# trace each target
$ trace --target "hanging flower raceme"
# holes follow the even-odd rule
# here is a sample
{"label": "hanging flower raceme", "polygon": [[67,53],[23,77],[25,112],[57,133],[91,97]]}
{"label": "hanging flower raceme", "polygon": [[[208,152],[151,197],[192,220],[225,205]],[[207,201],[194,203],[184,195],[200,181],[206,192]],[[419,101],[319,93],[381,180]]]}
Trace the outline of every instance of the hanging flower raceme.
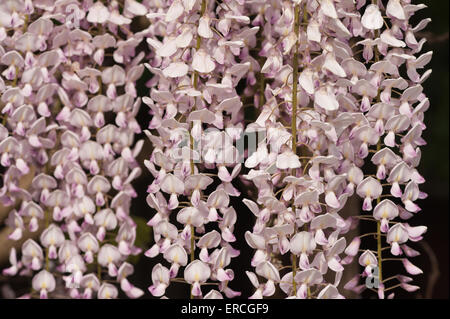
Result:
{"label": "hanging flower raceme", "polygon": [[[130,215],[130,200],[137,195],[130,183],[142,172],[135,159],[142,145],[142,141],[134,142],[134,134],[141,132],[135,118],[140,105],[134,86],[145,67],[140,63],[144,55],[135,55],[135,47],[142,41],[142,35],[134,35],[129,28],[134,16],[146,14],[141,10],[131,10],[139,3],[126,0],[128,10],[119,14],[119,2],[113,1],[106,6],[99,1],[81,4],[77,2],[56,2],[50,5],[25,1],[11,1],[0,5],[1,11],[0,31],[8,28],[8,33],[0,32],[1,94],[2,105],[1,144],[1,165],[6,169],[3,188],[0,192],[2,205],[17,207],[10,212],[8,225],[12,228],[10,240],[20,240],[26,231],[29,237],[19,249],[11,249],[11,265],[3,274],[33,276],[31,297],[51,298],[67,294],[74,298],[113,298],[118,296],[117,287],[106,282],[116,279],[125,294],[132,298],[140,297],[143,292],[129,283],[126,278],[133,272],[133,266],[125,262],[128,257],[139,253],[140,249],[134,246],[136,226]],[[32,182],[29,188],[21,188],[21,180],[31,174]]]}
{"label": "hanging flower raceme", "polygon": [[146,38],[152,52],[147,68],[152,72],[150,97],[142,99],[149,106],[152,117],[147,134],[154,147],[151,157],[145,164],[155,178],[149,187],[148,204],[157,212],[148,224],[153,227],[155,243],[146,253],[149,258],[161,254],[168,263],[167,267],[159,264],[154,267],[152,273],[153,284],[148,289],[155,296],[162,296],[171,282],[181,282],[191,284],[191,297],[200,298],[206,293],[202,284],[213,281],[219,288],[213,293],[208,293],[209,298],[240,296],[228,285],[234,279],[234,271],[229,267],[232,258],[240,253],[231,246],[237,240],[233,233],[237,217],[236,212],[230,205],[230,196],[239,196],[240,192],[232,184],[241,170],[240,155],[235,145],[243,131],[242,103],[235,87],[250,68],[250,63],[245,58],[249,20],[243,13],[243,7],[239,1],[230,1],[221,5],[211,1],[201,0],[196,1],[168,1],[147,16],[151,23],[151,35]]}
{"label": "hanging flower raceme", "polygon": [[[361,64],[351,62],[352,52],[348,42],[351,37],[351,20],[346,18],[357,13],[357,9],[349,4],[327,1],[298,1],[286,2],[280,6],[265,4],[252,5],[253,12],[264,12],[265,16],[257,15],[253,23],[262,27],[263,37],[260,54],[266,58],[261,69],[262,95],[265,101],[260,108],[260,114],[255,122],[247,126],[248,131],[265,131],[265,138],[244,163],[251,170],[244,177],[252,181],[259,191],[257,201],[245,200],[246,204],[256,217],[256,223],[252,232],[248,231],[246,235],[247,243],[256,250],[252,263],[256,268],[262,263],[285,273],[277,283],[288,298],[342,297],[337,290],[346,260],[341,257],[346,247],[346,240],[342,237],[354,224],[351,219],[343,219],[339,213],[364,175],[353,163],[353,144],[344,141],[350,125],[356,121],[345,105],[347,99],[347,74],[344,67],[351,69],[350,77],[355,83],[368,72]],[[335,273],[334,280],[328,287],[324,277],[330,272]],[[290,266],[281,262],[282,256],[289,252],[291,256]],[[269,296],[276,291],[271,289],[255,296]],[[264,82],[264,78],[273,79],[269,84]],[[253,274],[249,273],[254,285]]]}
{"label": "hanging flower raceme", "polygon": [[[415,12],[426,6],[414,5],[407,1],[389,0],[385,8],[380,0],[367,4],[363,2],[358,5],[360,24],[357,33],[353,29],[353,35],[363,39],[357,43],[356,49],[362,48],[364,61],[358,68],[367,70],[355,84],[349,86],[348,98],[357,109],[356,101],[360,100],[358,120],[348,135],[348,139],[359,151],[356,155],[366,163],[371,162],[376,169],[376,174],[366,174],[364,179],[359,178],[355,185],[358,196],[364,199],[362,210],[370,213],[361,215],[360,221],[372,221],[377,241],[376,250],[362,249],[363,253],[359,255],[359,263],[365,271],[346,284],[346,288],[360,293],[367,288],[374,290],[381,299],[389,292],[388,298],[394,298],[394,289],[399,287],[409,292],[420,288],[410,284],[411,278],[398,274],[391,274],[386,262],[402,262],[407,273],[414,275],[423,272],[407,259],[420,253],[406,245],[408,241],[419,241],[427,230],[426,226],[411,226],[407,220],[420,211],[420,207],[414,202],[420,198],[425,198],[426,194],[419,190],[419,185],[425,181],[417,170],[420,160],[420,146],[426,144],[421,136],[424,129],[423,114],[429,106],[429,102],[424,93],[421,84],[430,76],[431,70],[425,71],[421,77],[416,70],[424,67],[431,59],[432,52],[419,55],[425,40],[417,41],[414,34],[425,27],[430,19],[423,20],[415,27],[408,22]],[[358,255],[357,250],[362,241],[356,237],[346,252],[349,260]],[[360,276],[372,283],[369,286],[360,282]],[[354,165],[362,167],[363,162],[354,160]],[[406,72],[401,70],[406,66]]]}
{"label": "hanging flower raceme", "polygon": [[[392,272],[388,264],[401,262],[409,276],[423,272],[408,259],[418,255],[412,243],[420,241],[428,227],[415,225],[413,216],[422,210],[416,200],[427,197],[419,188],[425,181],[418,170],[423,145],[424,113],[430,105],[421,85],[432,73],[425,69],[432,57],[432,52],[421,53],[426,40],[415,37],[431,20],[426,18],[414,26],[409,20],[425,6],[408,0],[369,0],[347,1],[323,0],[244,1],[180,0],[161,1],[113,0],[54,1],[9,0],[0,2],[0,206],[7,208],[5,232],[12,244],[5,276],[29,276],[31,291],[25,298],[116,298],[122,295],[137,299],[145,293],[128,279],[135,272],[130,257],[141,254],[161,260],[152,268],[148,290],[153,297],[167,298],[170,286],[185,287],[191,298],[217,299],[239,297],[233,280],[242,267],[234,268],[239,245],[245,241],[254,251],[246,275],[254,289],[250,298],[283,297],[291,299],[344,298],[342,287],[360,294],[366,289],[392,299],[398,287],[410,292],[419,289],[408,276]],[[136,159],[145,142],[134,138],[143,131],[152,144],[151,155],[143,163],[153,177],[149,180],[146,201],[153,215],[148,222],[154,241],[144,252],[136,246],[137,226],[129,210],[137,193],[132,185],[143,169]],[[252,226],[244,225],[245,238],[237,237],[236,225],[241,215],[232,205],[241,198],[255,220]],[[144,131],[136,118],[143,101],[152,119]],[[340,282],[350,264],[358,263],[362,270],[346,284]],[[142,100],[136,84],[147,68],[151,75]],[[364,223],[372,225],[374,231],[351,238],[350,231]],[[350,198],[359,198],[362,204],[358,212],[345,212]],[[144,23],[145,29],[135,32]]]}
{"label": "hanging flower raceme", "polygon": [[[420,134],[424,128],[423,113],[430,105],[419,84],[429,76],[429,70],[421,78],[409,65],[406,79],[400,76],[400,65],[413,61],[421,46],[413,37],[413,30],[421,30],[429,20],[422,21],[416,29],[408,25],[407,19],[423,6],[389,2],[385,13],[392,19],[392,28],[381,32],[384,25],[381,12],[382,6],[360,2],[354,4],[325,1],[312,4],[307,0],[277,6],[254,5],[253,12],[264,12],[266,16],[257,15],[254,25],[263,25],[264,18],[271,22],[264,25],[264,39],[259,54],[267,57],[261,69],[266,78],[273,78],[270,87],[262,81],[263,95],[266,100],[256,121],[246,128],[252,131],[265,130],[266,138],[246,161],[246,166],[252,170],[245,177],[253,181],[258,190],[258,202],[247,200],[246,204],[256,217],[254,229],[246,234],[248,244],[257,250],[251,264],[256,267],[261,262],[270,262],[276,269],[280,259],[271,257],[275,253],[282,255],[289,251],[287,238],[291,238],[290,244],[292,271],[281,278],[280,287],[288,296],[302,298],[311,296],[312,290],[297,281],[296,257],[300,256],[298,267],[305,272],[315,267],[324,274],[328,267],[337,273],[334,285],[338,285],[344,268],[358,253],[360,238],[355,238],[346,249],[345,238],[339,238],[355,225],[356,220],[343,220],[337,213],[345,204],[347,198],[355,193],[364,199],[363,211],[372,211],[372,201],[377,201],[372,219],[379,224],[378,238],[381,242],[380,228],[387,233],[386,239],[394,255],[401,255],[403,244],[410,257],[418,253],[404,244],[408,240],[419,240],[427,227],[411,227],[408,223],[388,229],[398,215],[405,220],[421,209],[413,201],[426,195],[419,191],[418,185],[424,181],[415,168],[420,160],[420,145],[425,144]],[[361,63],[349,42],[360,37],[367,39],[357,43],[363,46],[366,63]],[[370,152],[374,152],[372,161],[377,167],[376,176],[371,176],[360,169],[366,162]],[[393,197],[400,199],[396,203],[379,200],[387,186]],[[432,53],[426,53],[417,58],[419,67],[429,62]],[[376,259],[362,265],[367,268],[364,276],[370,275],[367,265],[378,265]],[[401,29],[408,33],[408,44],[399,40],[402,36]],[[402,282],[402,288],[411,291],[416,287]],[[405,91],[392,97],[393,88]],[[389,148],[398,146],[399,156]],[[315,255],[311,264],[307,255]],[[415,273],[405,259],[400,259]],[[384,286],[383,282],[379,292],[382,297]],[[348,256],[340,260],[340,253],[344,253]],[[324,251],[316,253],[319,244]],[[395,137],[401,134],[400,145]],[[379,245],[378,256],[384,250]],[[399,12],[403,12],[403,18],[398,17]],[[400,185],[407,185],[403,192]],[[360,293],[362,285],[355,289]],[[268,296],[267,292],[256,296]],[[386,148],[382,148],[383,138]],[[389,185],[383,184],[384,178]],[[327,229],[336,229],[331,233]]]}

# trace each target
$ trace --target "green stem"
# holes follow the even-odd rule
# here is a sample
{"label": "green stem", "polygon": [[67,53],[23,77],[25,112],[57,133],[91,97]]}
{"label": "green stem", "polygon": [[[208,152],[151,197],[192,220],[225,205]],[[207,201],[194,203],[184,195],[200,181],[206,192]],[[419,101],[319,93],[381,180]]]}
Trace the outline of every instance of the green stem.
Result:
{"label": "green stem", "polygon": [[[193,154],[190,154],[190,167],[191,175],[195,174],[194,173],[194,169],[195,169],[193,158],[192,159]],[[190,142],[190,147],[191,153],[193,153],[194,147],[194,139],[191,133],[189,134]]]}
{"label": "green stem", "polygon": [[[190,260],[192,263],[195,259],[195,229],[191,224],[191,243]],[[196,90],[198,86],[199,75],[197,71],[194,71],[193,86]],[[202,0],[200,16],[202,17],[205,14],[207,5],[207,0]],[[190,153],[190,166],[191,174],[194,174],[194,170],[195,168],[193,159]],[[194,139],[190,131],[189,135],[190,137],[190,148],[193,153],[194,147]],[[197,35],[196,44],[196,50],[198,51],[201,46],[201,37]],[[193,108],[190,112],[195,111],[197,98],[194,98],[194,104]],[[193,286],[191,285],[190,299],[194,299],[194,296],[192,294],[192,290]],[[191,131],[192,129],[192,123],[191,125]]]}
{"label": "green stem", "polygon": [[[199,75],[197,71],[194,71],[194,76],[193,83],[194,89],[197,89]],[[202,0],[200,17],[201,16],[202,17],[205,13],[206,10],[207,0]],[[201,41],[202,41],[200,36],[197,36],[196,43],[196,51],[198,51],[200,49],[201,45]],[[197,27],[198,29],[198,26]]]}
{"label": "green stem", "polygon": [[[194,70],[193,85],[195,91],[198,87],[199,75],[198,71]],[[205,13],[207,4],[207,0],[202,0],[201,10],[200,14],[201,18]],[[196,44],[196,51],[200,50],[202,39],[201,41],[201,37],[197,35]],[[192,153],[190,156],[190,166],[191,174],[194,174],[194,163],[192,157]],[[190,148],[192,152],[194,149],[194,140],[192,135],[190,132]],[[198,98],[194,97],[194,105],[191,111],[191,112],[195,110],[196,106],[197,99]],[[191,124],[191,128],[192,130],[192,126]]]}
{"label": "green stem", "polygon": [[[377,221],[377,253],[378,259],[379,277],[379,281],[382,282],[382,249],[381,234],[381,230],[380,232],[381,225],[380,221]],[[379,202],[377,199],[377,203]]]}
{"label": "green stem", "polygon": [[49,265],[49,248],[45,248],[45,267],[46,271],[49,271],[50,266]]}
{"label": "green stem", "polygon": [[[49,263],[49,247],[45,248],[45,268],[48,272],[50,267]],[[47,229],[49,225],[50,221],[50,212],[47,210],[46,209],[44,213],[45,215],[45,228]]]}
{"label": "green stem", "polygon": [[295,6],[294,19],[294,31],[297,38],[295,46],[295,50],[293,60],[293,79],[292,102],[292,114],[291,121],[292,143],[292,151],[296,154],[297,140],[297,100],[298,78],[298,70],[299,64],[298,60],[299,54],[298,42],[299,32],[299,20],[300,10],[299,5]]}
{"label": "green stem", "polygon": [[[296,5],[294,11],[294,30],[296,37],[295,50],[293,58],[293,79],[292,102],[292,115],[291,119],[292,149],[293,153],[296,154],[297,148],[297,93],[298,85],[299,51],[299,45],[298,41],[299,37],[300,19],[300,9],[299,5]],[[291,254],[292,256],[292,278],[293,292],[295,296],[297,293],[297,285],[295,280],[297,263],[297,257],[295,254]],[[296,171],[297,170],[293,169],[292,175],[296,176]],[[295,208],[293,204],[292,209],[295,214]]]}
{"label": "green stem", "polygon": [[17,65],[15,68],[16,73],[16,77],[14,79],[12,83],[12,87],[16,87],[17,85],[18,80],[19,76],[19,68]]}
{"label": "green stem", "polygon": [[[379,221],[377,221],[377,253],[378,261],[379,277],[379,281],[382,282],[382,243],[381,226],[381,222]],[[379,141],[377,144],[377,151],[379,151],[381,149],[381,145]],[[382,197],[378,197],[377,200],[377,206],[380,202]]]}
{"label": "green stem", "polygon": [[[381,222],[377,220],[377,250],[379,277],[379,282],[382,282],[382,264],[383,260],[382,255],[382,243],[381,226]],[[380,58],[380,54],[378,48],[379,47],[375,47],[375,62],[379,62]],[[380,139],[377,144],[377,153],[381,148],[381,144]],[[377,39],[380,35],[380,34],[379,30],[375,30],[375,36]],[[378,88],[377,101],[378,102],[380,102],[380,91]],[[382,197],[378,197],[377,200],[377,206],[380,202]],[[373,5],[374,4],[378,4],[376,0],[372,0]]]}
{"label": "green stem", "polygon": [[27,15],[29,14],[25,15],[24,20],[24,24],[22,30],[22,31],[24,34],[27,30],[29,19],[29,15]]}
{"label": "green stem", "polygon": [[97,276],[100,281],[101,281],[101,275],[102,269],[100,264],[98,262],[97,264]]}
{"label": "green stem", "polygon": [[[194,226],[191,225],[191,234],[190,243],[191,247],[190,254],[190,262],[193,262],[195,259],[195,239],[194,234],[195,230]],[[192,290],[192,285],[191,287],[191,292],[190,299],[193,299]]]}
{"label": "green stem", "polygon": [[259,107],[261,107],[264,105],[265,101],[265,97],[264,93],[265,89],[265,78],[263,74],[261,73],[260,72],[259,79],[259,91],[260,95],[259,100]]}
{"label": "green stem", "polygon": [[[258,77],[258,81],[259,89],[258,87],[259,95],[259,102],[258,106],[261,108],[264,105],[265,101],[265,97],[264,93],[265,89],[265,76],[263,73],[259,72]],[[264,38],[263,31],[263,26],[261,26],[259,32],[258,39],[257,37],[258,43],[258,47],[262,47],[262,43]],[[263,64],[262,57],[258,57],[258,61],[261,65]]]}

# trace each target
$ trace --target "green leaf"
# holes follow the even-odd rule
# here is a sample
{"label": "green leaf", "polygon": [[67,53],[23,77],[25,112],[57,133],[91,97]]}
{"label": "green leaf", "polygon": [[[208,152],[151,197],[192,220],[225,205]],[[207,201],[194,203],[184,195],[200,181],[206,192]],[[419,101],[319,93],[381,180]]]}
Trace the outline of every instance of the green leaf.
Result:
{"label": "green leaf", "polygon": [[[153,241],[152,232],[152,228],[147,225],[147,221],[143,217],[133,216],[132,217],[133,220],[136,224],[136,235],[135,246],[136,246],[145,250],[149,248],[150,245]],[[134,256],[130,255],[128,259],[128,262],[135,264],[138,262],[141,254]]]}

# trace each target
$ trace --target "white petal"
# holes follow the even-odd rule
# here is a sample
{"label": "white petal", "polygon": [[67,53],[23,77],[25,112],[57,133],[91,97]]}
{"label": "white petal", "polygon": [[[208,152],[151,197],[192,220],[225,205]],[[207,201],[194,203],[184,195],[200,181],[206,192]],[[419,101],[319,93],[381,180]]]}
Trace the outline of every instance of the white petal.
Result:
{"label": "white petal", "polygon": [[340,77],[346,77],[346,73],[336,60],[331,54],[328,54],[323,65],[323,68],[326,69],[336,75]]}
{"label": "white petal", "polygon": [[302,88],[309,94],[314,94],[314,86],[313,75],[313,71],[309,69],[303,70],[299,77],[299,83]]}
{"label": "white petal", "polygon": [[336,19],[338,18],[337,13],[332,0],[322,0],[320,5],[322,6],[320,8],[324,15],[325,15],[331,18]]}
{"label": "white petal", "polygon": [[364,27],[368,29],[373,30],[380,29],[383,25],[383,19],[380,11],[377,5],[372,4],[368,6],[367,7],[364,14],[361,19],[361,22]]}
{"label": "white petal", "polygon": [[201,17],[199,20],[198,34],[202,37],[205,38],[211,38],[213,37],[213,33],[209,26],[210,22],[210,19],[207,17]]}
{"label": "white petal", "polygon": [[330,111],[334,111],[338,109],[339,108],[339,104],[335,96],[329,93],[324,89],[319,89],[321,90],[316,91],[314,98],[316,104],[326,110]]}
{"label": "white petal", "polygon": [[170,22],[175,20],[179,18],[182,15],[184,11],[184,7],[183,6],[179,0],[175,0],[172,4],[167,12],[165,19],[166,22]]}
{"label": "white petal", "polygon": [[181,62],[172,62],[168,67],[163,70],[163,75],[170,78],[181,77],[187,74],[189,69],[187,65],[185,63]]}
{"label": "white petal", "polygon": [[215,68],[215,64],[210,55],[205,52],[205,51],[201,49],[195,53],[193,59],[192,65],[193,69],[201,73],[208,73],[212,72]]}
{"label": "white petal", "polygon": [[404,10],[399,0],[389,0],[389,1],[386,8],[386,13],[391,16],[392,16],[400,20],[405,20],[406,18]]}
{"label": "white petal", "polygon": [[174,54],[177,50],[176,39],[173,39],[166,42],[157,50],[157,54],[161,56],[162,57],[168,57]]}

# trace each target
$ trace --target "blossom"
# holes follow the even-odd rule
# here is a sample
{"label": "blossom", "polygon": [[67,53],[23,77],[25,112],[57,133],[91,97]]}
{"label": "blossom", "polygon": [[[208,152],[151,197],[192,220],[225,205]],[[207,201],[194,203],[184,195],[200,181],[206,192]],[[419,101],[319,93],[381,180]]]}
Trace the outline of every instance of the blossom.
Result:
{"label": "blossom", "polygon": [[[28,0],[0,3],[0,163],[2,167],[0,205],[10,208],[6,222],[9,240],[24,243],[11,249],[5,275],[32,276],[30,297],[50,298],[60,293],[75,298],[118,298],[120,289],[128,298],[139,298],[145,293],[127,279],[135,272],[129,257],[143,253],[151,259],[161,255],[163,259],[152,268],[150,294],[163,299],[170,284],[190,284],[191,298],[217,299],[238,297],[241,292],[233,290],[235,274],[240,271],[231,261],[241,253],[235,248],[242,240],[235,232],[243,212],[233,208],[234,201],[241,200],[254,216],[254,225],[244,225],[245,241],[254,251],[246,274],[255,290],[250,298],[273,297],[278,286],[286,298],[344,298],[338,288],[345,268],[355,260],[365,269],[343,286],[360,294],[366,287],[358,282],[379,269],[378,298],[385,298],[385,292],[398,287],[410,292],[417,290],[411,278],[398,274],[385,279],[386,255],[391,254],[413,276],[423,271],[408,260],[420,253],[412,247],[428,231],[426,226],[415,225],[413,216],[422,210],[417,201],[428,196],[420,189],[425,180],[418,170],[426,127],[424,114],[431,105],[422,86],[432,73],[427,67],[434,52],[421,53],[425,39],[415,39],[431,20],[426,18],[413,27],[412,16],[425,5],[412,5],[409,0],[369,1],[298,0],[292,1],[150,1],[101,1],[37,3]],[[135,246],[139,229],[131,211],[133,198],[140,196],[133,187],[143,168],[137,158],[145,142],[136,138],[143,130],[153,147],[143,163],[150,174],[146,200],[152,214],[147,224],[152,230],[153,243],[148,247]],[[373,224],[377,250],[367,250],[365,234],[345,239],[349,230],[365,222]],[[362,212],[344,219],[342,211],[353,197],[362,199]],[[145,131],[137,120],[142,101],[151,118]],[[146,68],[152,74],[145,93],[137,88]],[[135,21],[144,16],[150,23],[141,31]],[[218,289],[206,290],[205,286],[212,284]]]}
{"label": "blossom", "polygon": [[[151,52],[146,68],[155,76],[148,84],[151,93],[142,100],[149,107],[152,118],[146,133],[152,143],[156,146],[145,163],[153,177],[148,189],[147,203],[155,212],[148,223],[153,229],[155,243],[144,254],[152,259],[161,253],[169,266],[155,265],[152,272],[153,285],[148,288],[152,294],[159,297],[164,295],[171,281],[191,284],[191,298],[202,298],[201,286],[207,281],[216,281],[219,293],[231,298],[240,294],[228,286],[234,277],[233,271],[226,268],[239,253],[230,244],[237,240],[233,233],[237,215],[230,205],[230,196],[240,196],[239,192],[232,184],[239,175],[241,167],[237,162],[238,152],[233,143],[240,138],[244,120],[241,115],[242,101],[234,89],[249,67],[239,56],[245,47],[245,35],[238,34],[250,19],[239,19],[234,16],[242,8],[240,4],[222,7],[216,12],[207,1],[191,2],[174,1],[157,4],[150,3],[148,18],[152,24],[145,36]],[[181,271],[183,280],[176,277]],[[204,296],[215,297],[214,292]],[[206,170],[214,170],[209,175]],[[231,25],[233,19],[236,23]]]}
{"label": "blossom", "polygon": [[[375,254],[367,249],[360,255],[359,262],[365,268],[364,275],[370,275],[372,268],[379,267],[379,280],[384,278],[381,269],[384,259],[383,246],[384,242],[390,245],[391,255],[398,256],[403,254],[402,246],[411,258],[414,255],[405,244],[410,238],[408,228],[409,224],[403,222],[421,209],[413,202],[419,198],[418,181],[423,182],[423,178],[418,177],[417,172],[411,164],[411,158],[415,159],[415,165],[419,159],[418,144],[414,142],[423,130],[411,121],[412,104],[425,100],[425,96],[419,97],[423,89],[419,83],[421,76],[414,71],[413,65],[405,73],[399,69],[404,65],[408,69],[407,61],[420,60],[419,68],[427,64],[433,53],[429,52],[417,58],[420,49],[408,38],[413,37],[412,32],[407,36],[398,32],[401,24],[405,25],[407,29],[411,28],[409,20],[412,14],[407,14],[406,4],[402,1],[390,0],[385,8],[375,1],[365,7],[361,22],[367,33],[363,33],[366,39],[357,44],[363,46],[363,53],[368,71],[366,78],[376,93],[366,94],[362,91],[357,92],[363,99],[367,97],[363,111],[367,112],[365,124],[360,127],[367,127],[363,142],[367,141],[367,145],[378,145],[370,160],[376,167],[376,175],[367,177],[357,185],[357,194],[364,199],[363,210],[372,211],[372,200],[377,199],[377,204],[373,210],[373,219],[377,224],[377,240],[378,248]],[[402,259],[406,269],[414,273],[419,273],[406,259]],[[384,299],[384,292],[387,288],[383,282],[378,288],[378,296]],[[363,290],[365,286],[357,286],[356,281],[348,284],[349,289]],[[397,287],[413,292],[416,287],[401,284]],[[426,227],[416,226],[419,235],[426,231]],[[392,91],[393,86],[400,91],[395,98]],[[360,155],[367,156],[366,145]],[[351,135],[357,138],[360,128]],[[406,134],[409,138],[397,138],[401,134]],[[386,240],[382,238],[381,233],[387,233]],[[425,80],[430,72],[426,71],[423,76]],[[388,29],[386,23],[392,24]],[[386,195],[386,187],[390,188]]]}
{"label": "blossom", "polygon": [[185,280],[192,285],[192,292],[191,292],[193,296],[201,296],[202,292],[201,291],[200,284],[205,282],[209,278],[211,274],[210,269],[206,264],[199,260],[195,260],[187,266],[184,273]]}
{"label": "blossom", "polygon": [[382,193],[382,189],[381,185],[378,180],[375,179],[371,177],[369,177],[365,179],[358,185],[357,192],[359,196],[364,197],[363,210],[367,210],[368,211],[372,210],[372,201],[374,198],[378,198],[381,194]]}
{"label": "blossom", "polygon": [[374,218],[378,220],[381,220],[381,224],[380,228],[382,232],[386,232],[389,230],[389,226],[388,221],[393,219],[398,216],[399,212],[398,206],[394,204],[391,200],[387,199],[386,199],[377,204],[373,211]]}
{"label": "blossom", "polygon": [[[35,239],[27,238],[22,246],[11,252],[11,267],[5,272],[10,275],[33,276],[33,297],[51,298],[53,292],[64,293],[73,298],[90,298],[94,297],[117,296],[117,291],[104,283],[108,278],[102,277],[102,265],[109,268],[109,273],[113,278],[127,257],[111,247],[126,247],[130,253],[138,253],[132,234],[123,224],[133,224],[129,214],[131,197],[136,195],[130,182],[141,173],[135,158],[140,150],[138,141],[133,151],[134,134],[141,132],[134,118],[141,100],[132,95],[134,84],[143,68],[133,50],[143,38],[128,30],[131,20],[120,15],[117,1],[106,5],[98,1],[87,4],[59,3],[39,5],[26,1],[13,9],[7,2],[0,5],[1,16],[0,29],[9,24],[10,32],[0,37],[0,96],[5,105],[2,109],[0,163],[7,172],[0,193],[1,204],[7,206],[17,205],[17,210],[11,210],[8,225],[12,226],[11,240],[19,240],[29,228]],[[122,235],[112,246],[105,245],[106,231]],[[131,17],[136,10],[136,4],[127,0],[126,16]],[[93,279],[84,262],[97,266],[99,270]],[[122,285],[130,297],[139,297],[135,289],[128,285]],[[18,182],[28,173],[32,181],[29,187]],[[111,50],[113,57],[106,56],[105,50]],[[64,281],[56,280],[61,274]],[[92,26],[97,29],[94,36]],[[114,119],[110,124],[109,115]]]}
{"label": "blossom", "polygon": [[170,285],[170,279],[169,270],[165,267],[160,264],[157,264],[157,265],[153,267],[152,273],[152,277],[153,285],[148,288],[150,292],[153,296],[159,297],[163,295],[164,295],[166,287]]}
{"label": "blossom", "polygon": [[43,270],[36,274],[33,278],[32,285],[33,289],[40,292],[40,298],[43,299],[47,299],[48,297],[48,293],[53,291],[55,289],[56,285],[55,280],[52,274],[45,270]]}

